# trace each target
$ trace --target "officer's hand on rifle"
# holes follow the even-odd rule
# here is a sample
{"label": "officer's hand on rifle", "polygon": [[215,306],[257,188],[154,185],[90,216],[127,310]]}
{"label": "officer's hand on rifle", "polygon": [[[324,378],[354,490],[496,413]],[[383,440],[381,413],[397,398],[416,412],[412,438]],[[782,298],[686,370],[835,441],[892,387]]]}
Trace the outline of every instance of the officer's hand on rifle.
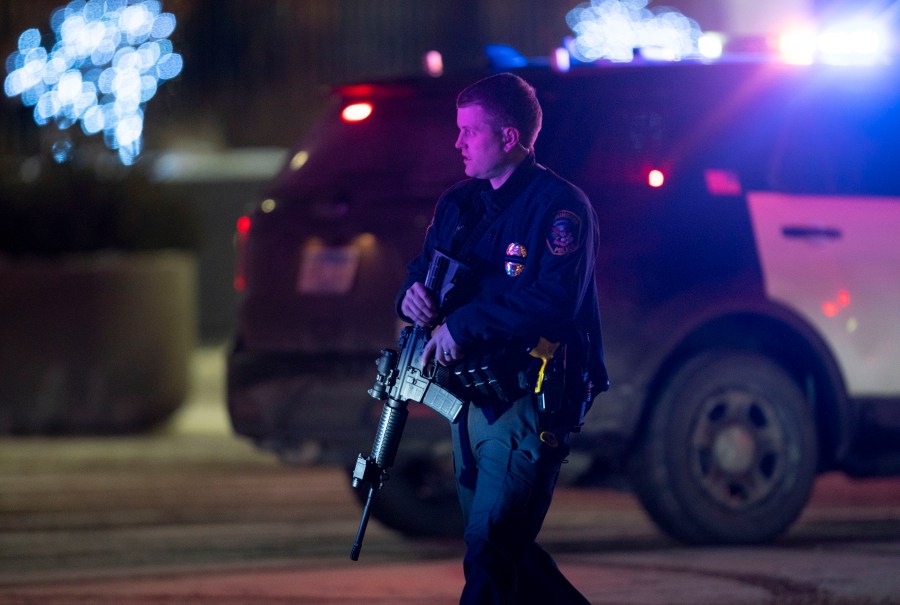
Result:
{"label": "officer's hand on rifle", "polygon": [[415,282],[407,290],[401,303],[401,310],[406,317],[410,319],[417,325],[423,327],[431,327],[437,322],[439,307],[435,294],[429,290],[421,282]]}
{"label": "officer's hand on rifle", "polygon": [[421,359],[421,364],[424,368],[430,363],[432,359],[436,359],[439,363],[446,366],[460,359],[462,355],[461,350],[453,338],[446,324],[442,324],[435,331],[430,339],[423,348]]}

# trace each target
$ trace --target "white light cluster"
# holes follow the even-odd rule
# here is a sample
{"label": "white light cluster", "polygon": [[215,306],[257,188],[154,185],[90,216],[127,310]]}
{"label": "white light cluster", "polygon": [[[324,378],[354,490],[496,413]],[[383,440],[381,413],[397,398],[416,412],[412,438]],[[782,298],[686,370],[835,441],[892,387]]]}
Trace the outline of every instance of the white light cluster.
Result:
{"label": "white light cluster", "polygon": [[646,58],[676,60],[698,53],[698,40],[701,34],[700,27],[695,21],[672,9],[659,9],[654,12],[647,8],[648,0],[593,0],[588,4],[582,4],[567,13],[567,23],[576,36],[570,49],[574,57],[582,62],[606,59],[617,62],[632,61],[635,49],[639,49]]}
{"label": "white light cluster", "polygon": [[161,2],[156,0],[75,0],[53,12],[50,22],[57,41],[49,52],[41,45],[42,35],[38,29],[28,29],[19,36],[18,50],[9,56],[6,63],[8,75],[4,83],[4,91],[9,97],[20,96],[24,105],[34,107],[34,119],[39,126],[54,123],[62,130],[80,121],[83,130],[88,136],[102,132],[107,146],[116,151],[125,165],[131,165],[141,153],[145,105],[155,94],[160,82],[177,76],[182,71],[183,61],[167,38],[175,29],[176,19],[173,14],[162,12]]}
{"label": "white light cluster", "polygon": [[817,31],[812,25],[804,28],[795,28],[782,32],[778,40],[778,49],[783,61],[793,64],[811,64],[817,61],[825,63],[841,65],[867,65],[890,62],[889,48],[891,44],[886,25],[878,20],[861,20],[839,25],[833,25],[821,31]]}

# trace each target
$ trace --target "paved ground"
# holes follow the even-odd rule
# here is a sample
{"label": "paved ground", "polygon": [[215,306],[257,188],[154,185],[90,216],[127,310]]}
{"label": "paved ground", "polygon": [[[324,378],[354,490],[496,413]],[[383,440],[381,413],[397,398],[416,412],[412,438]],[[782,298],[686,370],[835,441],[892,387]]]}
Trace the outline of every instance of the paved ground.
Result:
{"label": "paved ground", "polygon": [[[460,541],[410,541],[372,523],[359,563],[347,559],[360,510],[348,492],[346,472],[333,468],[288,468],[229,434],[221,401],[221,350],[205,350],[198,355],[195,398],[165,431],[135,439],[0,439],[0,604],[32,605],[91,604],[141,605],[180,604],[264,605],[299,604],[441,605],[455,603],[462,584]],[[559,490],[541,540],[554,553],[565,573],[596,605],[900,605],[900,479],[855,482],[835,474],[821,478],[810,506],[786,538],[775,545],[758,548],[684,548],[660,535],[628,494],[606,490]]]}
{"label": "paved ground", "polygon": [[[873,604],[900,604],[900,552],[896,546],[876,546],[868,553],[786,551],[782,549],[664,550],[646,554],[560,556],[560,564],[566,574],[594,604],[640,605]],[[460,566],[454,559],[431,562],[409,562],[389,564],[357,564],[332,562],[324,565],[296,562],[280,568],[193,570],[98,580],[81,580],[9,587],[0,592],[1,603],[42,604],[118,603],[136,605],[165,603],[272,604],[450,604],[456,602],[462,581]]]}

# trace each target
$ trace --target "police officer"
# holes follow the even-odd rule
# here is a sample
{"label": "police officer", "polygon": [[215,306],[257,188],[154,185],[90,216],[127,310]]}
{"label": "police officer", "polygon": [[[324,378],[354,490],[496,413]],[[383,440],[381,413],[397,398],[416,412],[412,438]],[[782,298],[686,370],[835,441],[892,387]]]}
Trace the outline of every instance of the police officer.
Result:
{"label": "police officer", "polygon": [[[593,263],[596,255],[596,219],[584,193],[535,161],[534,144],[542,122],[542,111],[532,86],[518,76],[506,73],[485,78],[462,91],[457,98],[457,142],[468,178],[447,190],[439,200],[420,255],[409,264],[407,280],[398,297],[398,310],[402,318],[423,326],[437,326],[423,353],[423,365],[435,361],[449,369],[455,391],[468,402],[453,429],[454,467],[465,524],[465,583],[461,604],[588,603],[560,572],[551,557],[534,542],[548,510],[562,461],[568,453],[568,438],[596,393],[605,389],[608,383],[603,362]],[[422,285],[435,249],[463,260],[471,269],[439,309],[436,296]]]}

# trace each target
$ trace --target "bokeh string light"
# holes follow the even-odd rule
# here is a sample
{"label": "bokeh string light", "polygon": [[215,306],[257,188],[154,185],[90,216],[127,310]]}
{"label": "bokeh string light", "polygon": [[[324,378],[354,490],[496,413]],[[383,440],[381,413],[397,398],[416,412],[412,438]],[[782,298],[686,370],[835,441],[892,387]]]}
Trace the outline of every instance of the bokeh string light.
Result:
{"label": "bokeh string light", "polygon": [[[168,39],[177,24],[174,14],[162,12],[162,3],[156,0],[75,0],[53,12],[49,22],[57,40],[49,52],[42,45],[42,34],[36,27],[25,31],[19,36],[18,49],[7,58],[4,91],[8,97],[20,96],[23,105],[34,108],[34,120],[39,125],[56,124],[62,131],[80,122],[82,130],[88,135],[103,133],[105,145],[116,152],[124,165],[132,165],[142,151],[145,107],[163,81],[173,78],[182,71],[183,61]],[[71,143],[62,140],[52,149],[56,161],[65,161],[71,153]]]}
{"label": "bokeh string light", "polygon": [[698,54],[698,41],[702,33],[699,26],[695,21],[672,9],[661,8],[652,11],[647,8],[648,0],[592,0],[573,9],[567,14],[567,23],[576,36],[569,50],[576,59],[587,62],[604,59],[616,62],[627,62],[633,59],[635,49],[640,49],[644,55],[654,59],[675,60]]}

